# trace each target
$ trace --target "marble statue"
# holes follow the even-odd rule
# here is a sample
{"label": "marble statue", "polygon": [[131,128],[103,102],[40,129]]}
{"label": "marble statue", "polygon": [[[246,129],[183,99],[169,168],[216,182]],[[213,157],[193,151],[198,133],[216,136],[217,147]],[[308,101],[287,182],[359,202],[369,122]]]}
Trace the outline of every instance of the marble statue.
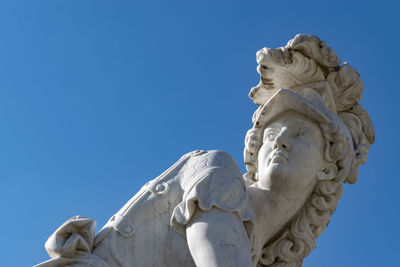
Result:
{"label": "marble statue", "polygon": [[248,132],[245,139],[244,160],[248,172],[243,176],[232,156],[222,151],[196,151],[186,154],[160,176],[144,185],[138,193],[116,213],[95,236],[95,221],[82,216],[73,217],[62,225],[50,236],[45,246],[51,259],[38,265],[42,267],[57,266],[135,267],[144,266],[262,266],[284,267],[301,266],[304,258],[316,247],[316,238],[324,232],[342,194],[342,183],[356,183],[358,168],[365,163],[370,144],[374,143],[374,129],[368,114],[359,103],[363,89],[363,82],[356,70],[347,63],[340,64],[340,57],[324,42],[314,35],[300,34],[278,49],[264,48],[257,52],[258,71],[260,75],[260,83],[251,90],[249,96],[259,106],[253,116],[253,127]]}

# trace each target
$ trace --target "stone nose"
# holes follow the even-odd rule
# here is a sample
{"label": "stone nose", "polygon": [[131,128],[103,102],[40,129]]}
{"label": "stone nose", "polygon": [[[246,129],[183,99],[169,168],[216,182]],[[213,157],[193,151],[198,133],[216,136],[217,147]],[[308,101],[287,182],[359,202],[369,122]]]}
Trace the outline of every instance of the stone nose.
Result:
{"label": "stone nose", "polygon": [[287,133],[287,129],[284,127],[281,131],[276,137],[275,140],[273,147],[276,150],[282,149],[288,151],[290,148],[290,144],[288,140]]}

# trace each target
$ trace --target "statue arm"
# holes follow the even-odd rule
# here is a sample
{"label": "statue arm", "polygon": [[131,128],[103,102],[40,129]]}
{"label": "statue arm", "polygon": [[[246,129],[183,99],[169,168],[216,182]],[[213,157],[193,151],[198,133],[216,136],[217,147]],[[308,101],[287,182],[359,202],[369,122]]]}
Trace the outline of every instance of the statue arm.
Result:
{"label": "statue arm", "polygon": [[190,223],[187,225],[186,232],[189,249],[196,265],[200,267],[234,266],[243,267],[252,265],[251,251],[249,241],[242,220],[234,213],[225,211],[214,207],[209,211],[204,211],[197,209]]}

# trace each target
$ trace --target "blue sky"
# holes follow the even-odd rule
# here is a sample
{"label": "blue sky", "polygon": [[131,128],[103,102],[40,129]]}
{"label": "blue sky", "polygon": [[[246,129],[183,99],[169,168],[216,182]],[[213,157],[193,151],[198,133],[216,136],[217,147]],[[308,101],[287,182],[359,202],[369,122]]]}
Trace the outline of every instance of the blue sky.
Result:
{"label": "blue sky", "polygon": [[187,152],[197,149],[219,149],[231,153],[243,170],[242,155],[245,132],[251,127],[251,116],[256,107],[247,96],[249,89],[258,83],[255,54],[259,48],[282,46],[297,33],[315,33],[336,50],[343,62],[348,61],[360,72],[365,84],[362,103],[370,114],[375,126],[376,142],[371,148],[367,164],[361,168],[357,185],[344,185],[344,194],[327,230],[317,241],[317,247],[305,261],[304,266],[395,266],[399,235],[398,164],[398,104],[400,95],[398,87],[399,67],[399,5],[392,1],[129,1],[48,0],[10,1],[2,0],[0,6],[0,197],[2,240],[2,266],[30,266],[48,259],[44,246],[46,239],[62,222],[75,215],[85,215],[98,221],[98,230],[146,181],[154,178]]}

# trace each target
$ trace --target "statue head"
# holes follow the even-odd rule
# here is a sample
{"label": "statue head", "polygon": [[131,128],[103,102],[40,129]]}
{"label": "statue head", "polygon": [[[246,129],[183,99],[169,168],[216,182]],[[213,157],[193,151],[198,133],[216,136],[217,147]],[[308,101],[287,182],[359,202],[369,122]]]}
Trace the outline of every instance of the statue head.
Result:
{"label": "statue head", "polygon": [[[257,152],[257,159],[255,163],[257,167],[257,182],[261,187],[283,195],[294,197],[303,197],[310,194],[318,181],[338,179],[338,174],[345,175],[354,160],[354,153],[350,148],[352,144],[351,136],[343,122],[340,118],[325,107],[322,98],[312,89],[304,88],[298,94],[286,89],[281,89],[264,104],[257,117],[254,127],[250,132],[249,136],[260,135],[257,139],[259,148]],[[346,164],[336,164],[340,161],[346,162]]]}
{"label": "statue head", "polygon": [[356,183],[358,168],[365,162],[369,147],[374,142],[374,135],[372,123],[368,115],[358,102],[363,89],[363,83],[357,72],[347,63],[339,67],[340,59],[332,49],[314,35],[298,35],[285,46],[277,49],[264,48],[256,54],[259,65],[260,83],[250,91],[250,97],[260,106],[253,115],[253,128],[249,130],[246,136],[244,155],[247,171],[245,178],[248,184],[258,183],[263,188],[283,194],[304,196],[304,205],[280,232],[265,244],[258,262],[263,266],[301,266],[303,260],[316,246],[316,238],[325,230],[342,194],[342,182]]}

